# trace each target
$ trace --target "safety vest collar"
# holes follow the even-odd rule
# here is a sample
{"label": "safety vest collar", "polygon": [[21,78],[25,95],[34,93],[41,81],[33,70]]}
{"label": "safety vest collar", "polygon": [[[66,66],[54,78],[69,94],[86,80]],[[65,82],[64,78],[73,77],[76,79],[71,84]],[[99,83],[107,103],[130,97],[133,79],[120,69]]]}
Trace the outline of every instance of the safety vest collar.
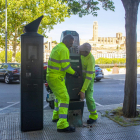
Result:
{"label": "safety vest collar", "polygon": [[82,59],[86,61],[87,60],[91,57],[91,52],[86,56],[81,55],[81,59]]}
{"label": "safety vest collar", "polygon": [[65,46],[67,49],[66,45],[62,42],[58,44]]}
{"label": "safety vest collar", "polygon": [[91,52],[84,58],[87,59],[91,56]]}

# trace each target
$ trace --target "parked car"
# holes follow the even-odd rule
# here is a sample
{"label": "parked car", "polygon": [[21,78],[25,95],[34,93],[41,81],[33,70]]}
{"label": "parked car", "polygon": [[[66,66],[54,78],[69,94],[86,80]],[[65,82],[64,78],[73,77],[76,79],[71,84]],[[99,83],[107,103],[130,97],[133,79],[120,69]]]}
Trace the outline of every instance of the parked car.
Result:
{"label": "parked car", "polygon": [[102,69],[97,65],[95,65],[95,79],[96,81],[100,81],[104,76]]}
{"label": "parked car", "polygon": [[2,63],[0,67],[0,80],[3,81],[7,84],[11,83],[13,81],[20,80],[20,76],[21,66],[19,63]]}
{"label": "parked car", "polygon": [[43,70],[44,69],[43,75],[44,79],[44,84],[46,81],[46,72],[48,64],[47,62],[44,62]]}

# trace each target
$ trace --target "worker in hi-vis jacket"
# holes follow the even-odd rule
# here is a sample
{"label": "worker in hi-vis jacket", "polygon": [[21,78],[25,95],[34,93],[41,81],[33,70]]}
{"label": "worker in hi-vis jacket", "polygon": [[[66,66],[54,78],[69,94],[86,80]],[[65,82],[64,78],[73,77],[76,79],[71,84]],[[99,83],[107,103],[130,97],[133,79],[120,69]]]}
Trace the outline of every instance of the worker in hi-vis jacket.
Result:
{"label": "worker in hi-vis jacket", "polygon": [[81,98],[81,100],[85,100],[83,99],[86,98],[86,102],[88,109],[90,113],[89,118],[87,121],[87,124],[91,124],[95,122],[97,120],[98,116],[96,108],[95,100],[93,98],[93,92],[94,92],[93,88],[94,84],[95,70],[95,61],[94,57],[91,53],[90,50],[91,52],[91,45],[88,43],[84,43],[84,44],[78,47],[80,55],[81,55],[82,69],[84,82],[81,90],[79,93],[79,94]]}
{"label": "worker in hi-vis jacket", "polygon": [[72,74],[78,78],[78,73],[73,70],[70,65],[69,50],[70,47],[72,47],[74,40],[73,36],[71,35],[67,35],[63,38],[62,42],[57,45],[52,49],[48,62],[47,73],[46,78],[48,83],[56,98],[54,104],[55,104],[55,108],[53,112],[52,122],[57,122],[57,131],[60,132],[75,132],[75,128],[68,125],[70,124],[67,122],[67,118],[69,103],[70,98],[69,97],[65,83],[65,78],[64,80],[66,73]]}

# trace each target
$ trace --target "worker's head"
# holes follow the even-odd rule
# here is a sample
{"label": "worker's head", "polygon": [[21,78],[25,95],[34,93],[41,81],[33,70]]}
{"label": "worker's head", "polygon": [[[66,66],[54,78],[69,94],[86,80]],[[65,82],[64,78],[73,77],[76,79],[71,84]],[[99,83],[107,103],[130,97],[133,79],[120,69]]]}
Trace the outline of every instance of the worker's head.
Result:
{"label": "worker's head", "polygon": [[69,50],[70,47],[72,47],[74,41],[74,37],[71,35],[68,35],[64,36],[64,37],[62,41],[66,46]]}
{"label": "worker's head", "polygon": [[79,46],[78,47],[80,54],[81,55],[86,56],[90,53],[91,49],[91,45],[89,43],[85,43]]}

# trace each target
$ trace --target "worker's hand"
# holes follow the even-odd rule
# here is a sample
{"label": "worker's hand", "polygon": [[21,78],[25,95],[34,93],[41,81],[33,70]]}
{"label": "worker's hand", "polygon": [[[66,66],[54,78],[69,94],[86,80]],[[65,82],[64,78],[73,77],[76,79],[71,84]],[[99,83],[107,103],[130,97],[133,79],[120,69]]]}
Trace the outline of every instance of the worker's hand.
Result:
{"label": "worker's hand", "polygon": [[80,95],[80,99],[83,101],[85,97],[85,93],[84,93],[81,91],[77,94]]}
{"label": "worker's hand", "polygon": [[75,72],[73,76],[77,78],[81,75],[76,71]]}

